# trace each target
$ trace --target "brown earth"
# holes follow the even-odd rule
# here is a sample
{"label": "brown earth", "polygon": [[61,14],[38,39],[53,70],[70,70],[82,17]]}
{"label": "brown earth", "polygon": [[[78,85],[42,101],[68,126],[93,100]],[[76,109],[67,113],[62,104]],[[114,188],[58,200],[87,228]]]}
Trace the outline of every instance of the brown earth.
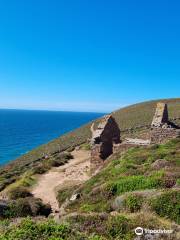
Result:
{"label": "brown earth", "polygon": [[71,185],[84,182],[90,178],[89,174],[90,162],[90,151],[84,150],[75,150],[70,154],[72,154],[74,158],[64,165],[59,167],[53,168],[51,170],[44,174],[39,177],[37,183],[32,190],[32,194],[37,198],[41,198],[44,203],[48,203],[52,206],[52,211],[55,212],[59,210],[58,201],[57,203],[56,196],[56,188],[60,189],[65,187],[70,181]]}

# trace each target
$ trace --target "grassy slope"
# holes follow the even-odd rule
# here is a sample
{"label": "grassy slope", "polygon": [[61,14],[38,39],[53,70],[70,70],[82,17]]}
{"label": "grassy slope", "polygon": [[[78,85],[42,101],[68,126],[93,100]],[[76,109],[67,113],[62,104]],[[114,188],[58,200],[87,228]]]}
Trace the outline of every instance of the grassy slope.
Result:
{"label": "grassy slope", "polygon": [[[169,141],[169,142],[165,144],[146,147],[136,147],[129,149],[125,154],[117,153],[109,159],[106,167],[101,170],[98,174],[89,180],[81,187],[76,191],[80,191],[83,196],[81,200],[73,203],[68,206],[68,212],[76,211],[85,212],[101,212],[105,211],[107,212],[112,211],[111,206],[112,201],[118,196],[128,192],[150,189],[170,189],[177,184],[179,186],[180,174],[180,138]],[[59,196],[58,198],[61,205],[63,195],[59,191]],[[72,188],[69,194],[72,195]],[[180,218],[178,218],[178,223],[180,223]],[[65,194],[64,189],[63,192]]]}
{"label": "grassy slope", "polygon": [[[36,166],[41,162],[44,154],[53,154],[54,152],[63,151],[69,148],[79,145],[87,140],[91,136],[90,129],[90,123],[76,130],[62,136],[50,142],[39,147],[20,157],[14,161],[0,169],[0,191],[6,186],[17,179],[19,175]],[[141,126],[145,126],[150,124],[154,113],[157,101],[151,101],[147,102],[133,105],[116,111],[113,114],[123,132],[124,130],[126,135],[126,129],[135,128]],[[180,118],[180,98],[176,99],[163,100],[168,103],[169,109],[169,114],[170,118]],[[180,123],[180,119],[175,122]]]}
{"label": "grassy slope", "polygon": [[[110,158],[103,170],[75,190],[70,188],[59,192],[58,198],[60,205],[75,192],[81,192],[81,198],[71,203],[66,207],[67,215],[64,221],[58,224],[50,220],[32,220],[26,217],[22,222],[18,221],[13,224],[10,221],[0,222],[0,239],[5,239],[9,240],[14,239],[21,240],[30,239],[34,240],[39,239],[50,240],[73,240],[111,240],[115,239],[120,240],[131,240],[135,239],[134,229],[139,226],[149,229],[173,229],[172,235],[162,235],[157,238],[161,240],[169,239],[174,240],[179,239],[178,232],[178,224],[180,224],[179,206],[180,198],[180,139],[174,139],[163,145],[156,145],[145,148],[143,147],[136,147],[123,154],[117,153]],[[158,160],[161,159],[161,164]]]}
{"label": "grassy slope", "polygon": [[[173,228],[173,222],[180,225],[180,214],[179,216],[180,207],[180,139],[175,139],[163,145],[159,145],[151,146],[146,148],[142,147],[136,147],[131,149],[123,155],[119,153],[113,157],[102,171],[74,191],[81,193],[81,198],[69,204],[66,208],[67,214],[70,216],[68,220],[76,230],[81,231],[82,229],[90,235],[95,232],[98,235],[103,236],[107,239],[112,239],[121,235],[121,239],[133,239],[134,234],[132,230],[138,226],[153,229]],[[72,195],[72,189],[67,189],[59,192],[58,197],[60,206],[64,199]],[[76,216],[71,217],[72,212],[76,212]],[[113,229],[109,230],[108,225],[113,226]],[[113,210],[117,213],[112,216]],[[126,227],[123,230],[123,222]],[[161,239],[166,239],[164,235]],[[175,235],[173,239],[178,239]],[[177,229],[173,232],[177,233]]]}

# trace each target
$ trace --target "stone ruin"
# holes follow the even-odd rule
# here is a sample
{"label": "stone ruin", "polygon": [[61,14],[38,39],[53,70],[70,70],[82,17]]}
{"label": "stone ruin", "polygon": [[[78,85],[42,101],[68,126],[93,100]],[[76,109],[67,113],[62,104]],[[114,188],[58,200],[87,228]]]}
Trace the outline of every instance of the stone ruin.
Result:
{"label": "stone ruin", "polygon": [[158,144],[163,143],[169,140],[180,136],[180,131],[179,127],[169,121],[168,114],[168,109],[167,104],[158,102],[151,126],[150,134],[150,138],[145,140],[146,139],[129,138],[125,138],[123,142],[121,142],[120,137],[120,130],[114,118],[110,115],[106,115],[101,121],[98,126],[96,130],[94,128],[94,124],[92,124],[91,129],[92,134],[91,145],[91,163],[90,161],[91,169],[91,173],[95,173],[103,166],[104,160],[108,157],[113,153],[118,152],[123,152],[128,150],[129,148],[142,145],[145,147],[151,144]]}
{"label": "stone ruin", "polygon": [[115,120],[112,116],[113,115],[106,115],[101,121],[98,126],[96,130],[94,128],[94,123],[91,127],[92,136],[91,143],[91,169],[92,173],[95,170],[99,169],[102,165],[105,159],[112,154],[115,150],[117,145],[121,142],[120,139],[120,130]]}
{"label": "stone ruin", "polygon": [[163,125],[167,125],[169,122],[168,117],[168,113],[167,104],[159,102],[160,103],[157,103],[156,111],[155,112],[151,126],[153,128],[159,127],[163,127]]}
{"label": "stone ruin", "polygon": [[160,101],[157,105],[155,113],[151,126],[150,140],[151,144],[159,144],[176,137],[180,136],[180,132],[177,126],[176,126],[169,121],[168,114],[168,108],[166,103],[162,103]]}

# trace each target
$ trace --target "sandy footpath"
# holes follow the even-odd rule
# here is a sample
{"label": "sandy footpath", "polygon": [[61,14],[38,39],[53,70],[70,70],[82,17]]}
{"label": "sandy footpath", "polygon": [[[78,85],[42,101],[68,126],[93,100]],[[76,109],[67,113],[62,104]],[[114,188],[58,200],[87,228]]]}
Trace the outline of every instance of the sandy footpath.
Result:
{"label": "sandy footpath", "polygon": [[59,167],[53,168],[49,171],[46,173],[41,175],[38,179],[37,183],[32,190],[32,194],[37,198],[41,198],[44,203],[48,203],[51,205],[53,212],[58,211],[59,207],[58,208],[58,203],[56,199],[56,195],[55,190],[58,187],[59,190],[62,186],[64,188],[69,181],[72,185],[72,183],[83,182],[89,179],[88,173],[90,165],[90,152],[85,150],[75,150],[70,154],[72,154],[74,158],[69,161],[68,163],[64,165]]}

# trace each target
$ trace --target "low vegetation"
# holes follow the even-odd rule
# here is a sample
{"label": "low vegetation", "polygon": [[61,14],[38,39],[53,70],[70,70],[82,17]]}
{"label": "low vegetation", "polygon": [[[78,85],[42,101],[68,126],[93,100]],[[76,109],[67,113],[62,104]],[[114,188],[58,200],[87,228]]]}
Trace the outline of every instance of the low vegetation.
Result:
{"label": "low vegetation", "polygon": [[[115,240],[113,239],[122,240],[130,240],[135,238],[134,228],[138,225],[151,229],[162,227],[165,229],[174,228],[170,223],[166,222],[162,223],[159,218],[151,214],[149,214],[148,218],[142,213],[132,215],[134,216],[121,214],[116,216],[108,216],[107,214],[95,215],[91,215],[85,216],[79,215],[73,216],[67,219],[66,218],[66,222],[59,224],[56,223],[52,220],[40,219],[34,220],[28,217],[28,218],[23,219],[18,223],[12,224],[8,221],[1,221],[0,234],[0,240],[10,240],[14,239],[19,240],[40,240],[38,239],[47,240]],[[170,238],[176,240],[176,233],[174,232]],[[168,236],[161,236],[163,237],[158,239],[168,239]]]}
{"label": "low vegetation", "polygon": [[134,212],[140,211],[141,208],[143,203],[143,197],[141,195],[135,194],[129,194],[125,199],[123,203],[124,205],[124,207],[127,211]]}
{"label": "low vegetation", "polygon": [[11,188],[8,193],[8,198],[12,200],[16,200],[16,199],[28,197],[32,196],[32,195],[27,188],[22,186],[18,186],[18,187]]}
{"label": "low vegetation", "polygon": [[44,216],[48,217],[51,212],[51,207],[49,204],[45,204],[39,199],[32,197],[26,197],[24,198],[19,198],[15,200],[9,201],[8,201],[6,206],[1,213],[1,219],[8,219],[20,217],[34,216]]}
{"label": "low vegetation", "polygon": [[172,190],[170,191],[164,192],[164,193],[154,199],[152,199],[151,204],[152,208],[159,216],[163,217],[167,217],[179,224],[180,224],[180,190]]}
{"label": "low vegetation", "polygon": [[[143,190],[149,194],[145,198],[149,199],[158,193],[160,194],[162,190],[166,193],[170,189],[176,186],[176,183],[180,177],[180,139],[174,139],[167,143],[162,145],[151,146],[146,148],[142,147],[136,147],[117,157],[109,162],[109,163],[103,170],[93,177],[82,186],[76,189],[74,192],[78,192],[82,195],[81,199],[70,203],[67,207],[66,211],[70,213],[77,211],[83,213],[100,213],[104,212],[109,213],[114,210],[112,206],[115,199],[119,196],[125,196],[123,202],[121,210],[127,212],[139,212],[144,202],[143,192]],[[166,217],[179,223],[177,218],[172,218],[170,212],[173,213],[169,204],[173,202],[174,198],[174,204],[180,199],[172,195],[171,198],[167,193],[167,197],[169,196],[169,200],[166,201],[169,208],[169,215],[168,211],[162,208],[161,209]],[[156,205],[165,199],[162,194],[159,200],[154,200],[153,206],[153,210],[161,216],[163,216],[162,212],[158,213]],[[69,192],[67,188],[64,194],[64,199],[72,195],[72,190]],[[60,206],[62,203],[62,198],[58,198]],[[151,205],[147,199],[146,204]],[[179,196],[179,190],[175,193]],[[62,191],[58,196],[62,195]],[[175,211],[178,212],[177,208]]]}

